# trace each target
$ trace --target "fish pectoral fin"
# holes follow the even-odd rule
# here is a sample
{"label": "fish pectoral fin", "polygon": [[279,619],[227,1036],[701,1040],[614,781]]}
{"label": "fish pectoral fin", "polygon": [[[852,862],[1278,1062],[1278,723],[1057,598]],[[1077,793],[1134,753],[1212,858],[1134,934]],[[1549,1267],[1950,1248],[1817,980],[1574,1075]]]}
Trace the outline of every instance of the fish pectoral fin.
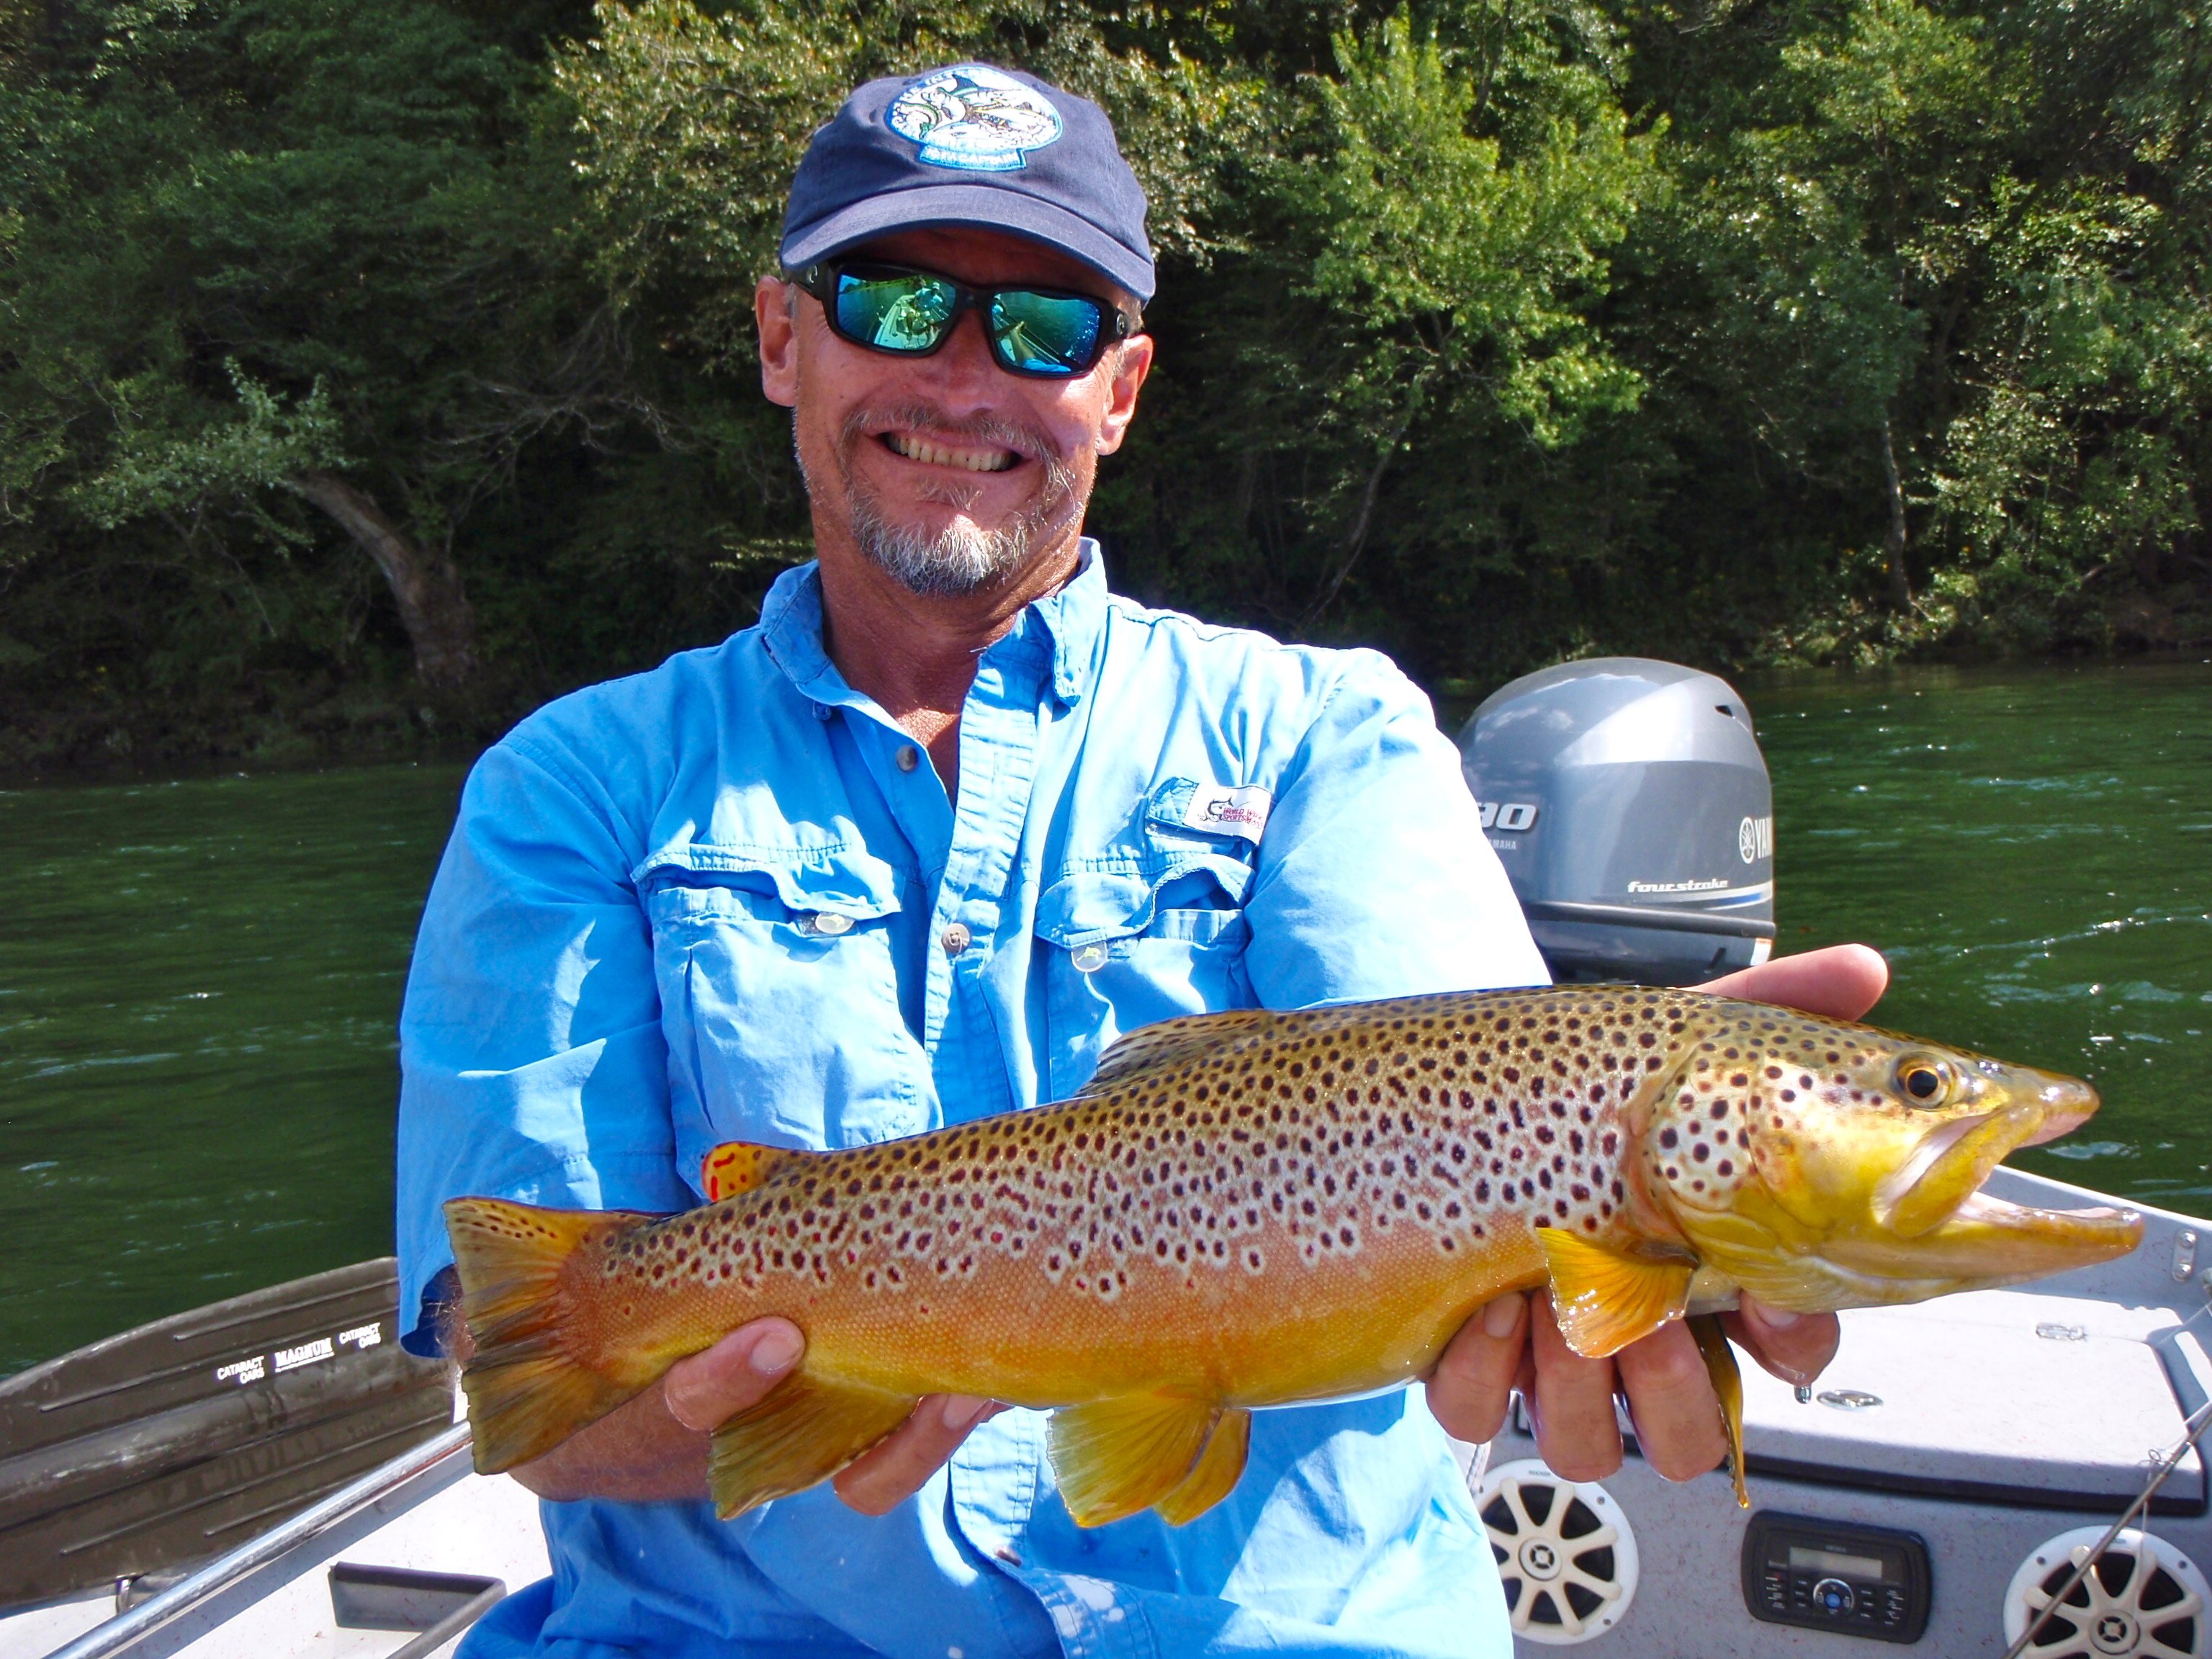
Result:
{"label": "fish pectoral fin", "polygon": [[1152,1506],[1171,1525],[1180,1527],[1198,1517],[1226,1497],[1241,1479],[1248,1458],[1251,1413],[1240,1407],[1224,1410],[1206,1441],[1205,1447],[1184,1479]]}
{"label": "fish pectoral fin", "polygon": [[1049,1456],[1059,1492],[1077,1524],[1087,1528],[1107,1524],[1169,1499],[1194,1475],[1221,1409],[1209,1401],[1151,1393],[1109,1399],[1058,1409],[1047,1426]]}
{"label": "fish pectoral fin", "polygon": [[1744,1396],[1741,1370],[1719,1316],[1714,1314],[1693,1315],[1686,1321],[1695,1339],[1719,1403],[1723,1433],[1728,1443],[1735,1498],[1741,1508],[1750,1508],[1746,1478],[1743,1421]]}
{"label": "fish pectoral fin", "polygon": [[1604,1358],[1685,1314],[1693,1269],[1688,1261],[1649,1261],[1557,1228],[1534,1230],[1548,1265],[1555,1312],[1561,1334],[1573,1350],[1586,1358]]}
{"label": "fish pectoral fin", "polygon": [[757,1187],[773,1168],[793,1158],[812,1155],[801,1150],[735,1140],[714,1146],[702,1161],[702,1187],[710,1202],[716,1202]]}
{"label": "fish pectoral fin", "polygon": [[788,1377],[759,1402],[722,1424],[712,1436],[708,1470],[710,1492],[720,1519],[727,1520],[772,1499],[801,1492],[838,1473],[909,1419],[917,1398],[811,1374],[803,1370]]}
{"label": "fish pectoral fin", "polygon": [[488,1475],[535,1459],[650,1385],[659,1369],[628,1366],[579,1344],[574,1315],[597,1275],[572,1276],[566,1271],[576,1253],[659,1218],[635,1212],[555,1210],[487,1197],[450,1200],[442,1208],[463,1291],[463,1310],[475,1350],[460,1378],[469,1401],[475,1469]]}
{"label": "fish pectoral fin", "polygon": [[1104,1051],[1092,1076],[1078,1092],[1078,1098],[1122,1085],[1133,1077],[1157,1068],[1166,1069],[1255,1033],[1277,1018],[1272,1011],[1255,1008],[1175,1018],[1139,1029],[1119,1038]]}

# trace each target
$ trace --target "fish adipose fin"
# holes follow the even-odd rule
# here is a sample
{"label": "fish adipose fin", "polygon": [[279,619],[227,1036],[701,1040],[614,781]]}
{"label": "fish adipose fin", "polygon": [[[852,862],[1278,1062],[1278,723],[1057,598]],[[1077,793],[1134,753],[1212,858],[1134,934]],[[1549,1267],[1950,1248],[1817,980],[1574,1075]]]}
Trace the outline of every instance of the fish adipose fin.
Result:
{"label": "fish adipose fin", "polygon": [[468,1398],[477,1472],[489,1475],[532,1460],[633,1396],[653,1379],[652,1370],[635,1376],[609,1375],[576,1353],[564,1335],[574,1301],[562,1273],[578,1249],[658,1218],[637,1212],[548,1209],[482,1197],[447,1201],[443,1209],[464,1294],[464,1312],[475,1349],[460,1380]]}
{"label": "fish adipose fin", "polygon": [[1607,1357],[1685,1314],[1693,1267],[1688,1261],[1646,1261],[1557,1228],[1537,1228],[1534,1233],[1547,1256],[1558,1324],[1570,1347],[1586,1358]]}
{"label": "fish adipose fin", "polygon": [[710,1491],[720,1518],[728,1520],[768,1501],[805,1490],[838,1473],[909,1419],[917,1398],[810,1374],[802,1369],[750,1407],[725,1422],[713,1435],[708,1468]]}
{"label": "fish adipose fin", "polygon": [[1220,1047],[1273,1022],[1277,1016],[1269,1010],[1243,1010],[1182,1017],[1162,1021],[1122,1036],[1105,1050],[1092,1077],[1078,1092],[1078,1098],[1122,1085],[1138,1073],[1171,1067],[1203,1054],[1218,1056]]}
{"label": "fish adipose fin", "polygon": [[1741,1374],[1720,1317],[1713,1313],[1692,1316],[1686,1322],[1696,1340],[1719,1403],[1723,1429],[1728,1444],[1735,1497],[1741,1509],[1751,1507],[1746,1481],[1743,1421],[1744,1397]]}
{"label": "fish adipose fin", "polygon": [[709,1202],[717,1202],[757,1187],[775,1167],[793,1158],[810,1155],[799,1150],[734,1140],[717,1146],[702,1158],[701,1186]]}
{"label": "fish adipose fin", "polygon": [[[1227,1484],[1208,1497],[1207,1488],[1219,1480],[1218,1470],[1200,1468],[1209,1437],[1223,1412],[1210,1402],[1155,1393],[1095,1401],[1055,1411],[1048,1424],[1048,1448],[1059,1492],[1079,1526],[1099,1527],[1158,1504],[1175,1501],[1191,1483],[1188,1501],[1206,1500],[1187,1509],[1182,1518],[1191,1518],[1227,1491]],[[1241,1474],[1242,1434],[1235,1449]]]}
{"label": "fish adipose fin", "polygon": [[1152,1507],[1171,1525],[1182,1527],[1209,1510],[1231,1492],[1243,1472],[1248,1457],[1251,1413],[1241,1408],[1224,1409],[1206,1440],[1205,1447],[1187,1476]]}

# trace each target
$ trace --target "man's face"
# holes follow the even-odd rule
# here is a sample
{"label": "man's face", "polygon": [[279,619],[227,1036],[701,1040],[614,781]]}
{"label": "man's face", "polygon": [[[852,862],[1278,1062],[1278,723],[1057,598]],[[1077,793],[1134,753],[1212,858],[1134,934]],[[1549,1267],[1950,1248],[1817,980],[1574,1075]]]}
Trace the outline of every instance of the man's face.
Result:
{"label": "man's face", "polygon": [[[1079,531],[1100,456],[1119,448],[1152,357],[1152,341],[1142,336],[1109,349],[1087,374],[1062,380],[1012,375],[996,365],[977,313],[965,313],[939,351],[914,359],[865,349],[832,334],[817,300],[764,277],[756,295],[765,392],[794,411],[794,446],[810,490],[819,549],[827,559],[848,544],[918,594],[954,597],[989,590],[1072,543]],[[1133,311],[1133,303],[1096,273],[1061,252],[1000,232],[939,228],[891,235],[848,255],[938,271],[977,287],[1024,284],[1090,293]]]}

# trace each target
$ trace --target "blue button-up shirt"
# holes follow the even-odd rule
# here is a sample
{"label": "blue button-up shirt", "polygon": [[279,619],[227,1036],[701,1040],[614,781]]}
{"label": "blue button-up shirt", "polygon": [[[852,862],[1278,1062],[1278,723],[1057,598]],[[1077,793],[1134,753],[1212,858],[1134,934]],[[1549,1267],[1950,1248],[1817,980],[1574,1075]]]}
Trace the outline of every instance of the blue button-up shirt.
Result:
{"label": "blue button-up shirt", "polygon": [[[1069,1095],[1121,1033],[1183,1013],[1540,982],[1545,973],[1425,699],[1378,654],[1291,647],[1112,598],[1090,544],[1079,574],[982,653],[962,714],[957,800],[881,708],[848,686],[823,652],[818,575],[810,565],[778,580],[755,628],[645,674],[567,696],[526,720],[477,763],[425,912],[403,1013],[398,1221],[404,1298],[414,1322],[451,1261],[437,1206],[460,1193],[562,1206],[671,1211],[699,1204],[702,1156],[729,1139],[820,1149],[881,1140]],[[1054,1495],[1039,1413],[1012,1410],[984,1425],[915,1498],[881,1519],[860,1516],[822,1486],[721,1524],[705,1504],[547,1503],[542,1510],[556,1576],[512,1598],[477,1629],[469,1654],[873,1652],[910,1659],[1231,1654],[1504,1656],[1510,1649],[1493,1559],[1443,1437],[1418,1391],[1255,1414],[1247,1474],[1227,1501],[1179,1529],[1150,1514],[1083,1531]]]}

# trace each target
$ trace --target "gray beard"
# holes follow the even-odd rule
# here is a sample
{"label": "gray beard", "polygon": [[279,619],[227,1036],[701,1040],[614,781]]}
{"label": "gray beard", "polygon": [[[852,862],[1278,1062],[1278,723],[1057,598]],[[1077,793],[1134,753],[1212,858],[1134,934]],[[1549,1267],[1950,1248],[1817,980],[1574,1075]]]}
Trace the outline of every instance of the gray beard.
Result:
{"label": "gray beard", "polygon": [[[917,597],[958,599],[985,592],[1004,582],[1029,562],[1046,533],[1082,506],[1074,499],[1079,483],[1073,467],[1054,452],[1047,434],[988,420],[951,422],[920,408],[897,410],[887,422],[878,410],[858,410],[846,421],[836,451],[837,463],[851,510],[851,529],[862,555]],[[919,427],[1033,456],[1044,455],[1042,487],[1012,520],[992,531],[957,524],[933,535],[914,526],[893,523],[846,459],[853,444],[868,441],[866,428],[884,424]],[[946,505],[962,505],[954,494],[939,498]],[[811,495],[816,482],[805,478]]]}

